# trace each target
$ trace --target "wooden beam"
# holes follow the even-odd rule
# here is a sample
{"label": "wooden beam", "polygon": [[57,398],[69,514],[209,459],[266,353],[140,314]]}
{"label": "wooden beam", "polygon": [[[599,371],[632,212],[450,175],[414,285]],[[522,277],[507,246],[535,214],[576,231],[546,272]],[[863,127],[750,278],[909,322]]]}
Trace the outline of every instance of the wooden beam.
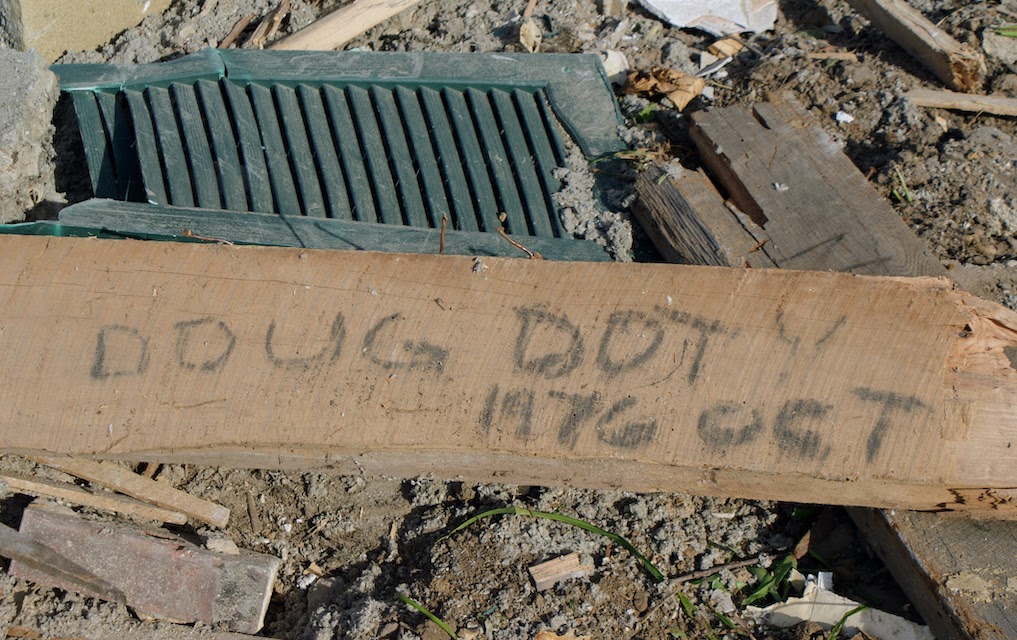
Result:
{"label": "wooden beam", "polygon": [[[1012,515],[1006,489],[1017,486],[1012,442],[1017,421],[1017,314],[954,289],[941,279],[864,278],[837,274],[639,264],[554,263],[538,260],[374,253],[89,239],[0,237],[0,373],[10,384],[7,403],[0,404],[0,446],[7,451],[278,467],[338,464],[347,457],[368,471],[403,476],[432,473],[445,478],[673,491],[830,503],[952,509],[962,488],[977,488],[963,498],[991,515]],[[40,393],[56,383],[65,393]]]}
{"label": "wooden beam", "polygon": [[386,20],[417,4],[420,0],[354,0],[353,2],[340,8],[299,31],[273,44],[269,49],[308,50],[335,50],[354,38]]}
{"label": "wooden beam", "polygon": [[228,523],[230,510],[223,506],[197,497],[175,488],[163,482],[158,482],[122,468],[112,463],[63,456],[42,455],[32,457],[35,461],[155,505],[179,512],[203,522],[222,528]]}
{"label": "wooden beam", "polygon": [[905,96],[918,106],[1006,116],[1017,116],[1017,99],[1009,97],[992,95],[993,96],[973,95],[943,90],[931,90],[920,89],[907,92]]}
{"label": "wooden beam", "polygon": [[71,486],[14,476],[2,475],[0,481],[5,482],[11,490],[32,495],[56,498],[73,504],[95,508],[172,524],[184,524],[188,521],[184,514],[156,507],[144,502],[113,494],[108,495],[94,494]]}
{"label": "wooden beam", "polygon": [[[1017,561],[1009,554],[998,554],[999,548],[1008,548],[1017,535],[1017,522],[990,523],[966,518],[946,518],[938,514],[854,508],[849,512],[939,639],[1005,638],[1017,636],[1017,598],[1014,591],[994,586],[992,599],[972,602],[972,594],[958,589],[948,580],[952,576],[973,573],[991,582],[1001,576],[1017,576]],[[804,236],[790,234],[786,226],[806,226],[821,229],[841,226],[842,208],[818,198],[814,206],[796,212],[775,204],[760,211],[766,218],[766,231],[788,242],[781,249],[790,256],[807,251],[810,245]],[[938,272],[939,266],[927,252],[916,252],[912,247],[914,239],[905,225],[870,224],[862,219],[846,231],[855,235],[857,244],[876,245],[879,239],[865,237],[885,234],[901,255],[894,259],[881,261],[883,272],[891,276]],[[818,142],[816,147],[830,150],[834,165],[825,171],[850,176],[858,186],[853,197],[846,190],[843,195],[865,203],[873,200],[872,187],[857,179],[861,174],[839,153],[833,153],[817,123],[804,115],[800,105],[789,101],[778,101],[771,106],[785,121],[798,123],[798,129],[813,129],[808,135]],[[798,165],[796,159],[784,153],[761,172],[754,176],[756,186],[745,198],[764,192],[766,183],[780,180]],[[811,269],[858,270],[860,264],[844,260],[844,253],[820,253],[812,263]],[[699,217],[721,245],[745,241],[729,222],[726,226],[711,225],[712,214]],[[740,129],[724,134],[725,141],[741,135],[756,136],[757,125],[749,124],[747,132]],[[638,183],[638,190],[666,188],[652,180]],[[963,426],[965,414],[948,419]],[[731,181],[730,172],[724,170],[721,177]],[[887,216],[887,207],[879,207],[880,215]],[[823,165],[821,156],[813,160]],[[786,130],[785,135],[799,135]]]}
{"label": "wooden beam", "polygon": [[932,72],[951,89],[968,93],[980,91],[986,70],[984,58],[980,53],[958,42],[904,0],[848,0],[849,4]]}

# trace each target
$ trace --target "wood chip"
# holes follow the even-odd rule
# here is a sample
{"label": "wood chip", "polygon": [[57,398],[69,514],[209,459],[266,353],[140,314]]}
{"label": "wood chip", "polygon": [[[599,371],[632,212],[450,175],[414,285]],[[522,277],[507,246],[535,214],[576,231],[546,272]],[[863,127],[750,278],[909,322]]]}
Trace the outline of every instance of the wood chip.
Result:
{"label": "wood chip", "polygon": [[1003,96],[994,96],[974,95],[944,90],[935,90],[920,89],[907,92],[905,96],[919,106],[933,108],[940,108],[952,110],[1008,116],[1017,116],[1017,99]]}
{"label": "wood chip", "polygon": [[730,37],[726,37],[716,41],[707,48],[707,51],[718,58],[722,58],[731,57],[744,48],[744,44],[738,39]]}
{"label": "wood chip", "polygon": [[581,564],[578,552],[572,553],[529,567],[529,572],[535,584],[537,591],[544,591],[561,582],[575,578],[587,576],[592,568]]}

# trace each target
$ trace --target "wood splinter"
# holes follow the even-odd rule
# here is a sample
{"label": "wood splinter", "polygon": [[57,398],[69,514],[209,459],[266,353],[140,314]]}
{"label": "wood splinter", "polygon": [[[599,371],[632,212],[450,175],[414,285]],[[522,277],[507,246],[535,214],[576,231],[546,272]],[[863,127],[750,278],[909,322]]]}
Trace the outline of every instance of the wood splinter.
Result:
{"label": "wood splinter", "polygon": [[573,552],[533,566],[528,569],[538,591],[543,591],[553,587],[557,584],[575,578],[586,577],[593,568],[588,565],[581,565],[579,552]]}

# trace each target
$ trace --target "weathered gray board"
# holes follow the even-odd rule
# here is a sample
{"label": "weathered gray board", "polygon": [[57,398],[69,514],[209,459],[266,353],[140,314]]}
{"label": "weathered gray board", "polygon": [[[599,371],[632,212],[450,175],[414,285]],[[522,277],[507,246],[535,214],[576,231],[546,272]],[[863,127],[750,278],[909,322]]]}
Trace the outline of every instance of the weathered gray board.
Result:
{"label": "weathered gray board", "polygon": [[[943,273],[941,267],[921,246],[889,205],[869,186],[862,175],[797,104],[777,100],[756,110],[766,127],[745,110],[732,107],[697,115],[694,136],[710,166],[741,209],[753,212],[762,225],[762,231],[751,222],[714,222],[723,205],[718,194],[711,203],[698,179],[669,182],[658,169],[648,171],[639,181],[641,207],[636,209],[650,231],[662,220],[684,241],[674,242],[666,234],[653,236],[662,252],[707,238],[706,248],[679,251],[682,261],[697,262],[697,255],[722,256],[721,264],[741,265],[752,255],[745,247],[773,255],[776,266],[891,274]],[[988,639],[1017,638],[1017,592],[1008,587],[1008,578],[1017,576],[1017,559],[1011,551],[1017,538],[1017,522],[986,522],[927,513],[851,509],[853,517],[939,638]],[[982,579],[988,587],[981,594],[957,588],[958,584],[977,584]],[[815,251],[815,247],[836,247],[841,243],[849,246],[837,251]],[[691,212],[707,211],[691,222]],[[974,582],[956,579],[975,575]],[[762,149],[765,162],[755,156]],[[788,189],[774,189],[775,182]],[[681,231],[692,226],[696,233]]]}

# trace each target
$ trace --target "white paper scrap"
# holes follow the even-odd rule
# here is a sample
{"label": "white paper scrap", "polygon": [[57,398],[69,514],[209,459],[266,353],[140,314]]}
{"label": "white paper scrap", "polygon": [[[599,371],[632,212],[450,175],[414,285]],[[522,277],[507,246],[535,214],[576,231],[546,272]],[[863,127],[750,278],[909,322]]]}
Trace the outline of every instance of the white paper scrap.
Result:
{"label": "white paper scrap", "polygon": [[[858,607],[858,603],[829,591],[817,588],[814,583],[807,584],[803,598],[789,598],[785,603],[778,603],[765,608],[748,607],[750,613],[765,616],[771,625],[782,628],[788,628],[807,620],[815,622],[827,628],[833,627],[849,612]],[[896,640],[935,640],[933,635],[926,626],[919,625],[900,617],[873,608],[869,608],[850,615],[844,625],[845,635],[852,635],[860,631],[877,638],[892,638]]]}
{"label": "white paper scrap", "polygon": [[777,5],[775,0],[639,0],[640,4],[656,16],[677,27],[697,28],[719,37],[744,31],[759,32],[772,29],[777,16]]}

